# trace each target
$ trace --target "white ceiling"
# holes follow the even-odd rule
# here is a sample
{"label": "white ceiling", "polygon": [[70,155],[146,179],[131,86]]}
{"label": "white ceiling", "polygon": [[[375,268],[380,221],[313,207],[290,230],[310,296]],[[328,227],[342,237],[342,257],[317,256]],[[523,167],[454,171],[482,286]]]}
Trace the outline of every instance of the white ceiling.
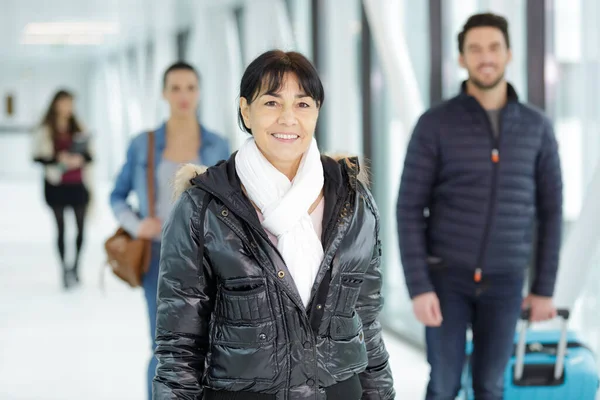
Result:
{"label": "white ceiling", "polygon": [[[79,58],[86,58],[105,52],[147,36],[150,30],[155,29],[157,25],[170,26],[186,26],[192,22],[194,6],[202,4],[228,3],[217,0],[207,1],[179,0],[47,0],[0,0],[0,65],[26,62],[58,59],[62,60],[74,57]],[[119,27],[119,33],[115,35],[106,35],[103,45],[85,46],[43,45],[27,45],[21,44],[24,28],[29,23],[58,22],[93,22],[117,23]],[[170,16],[163,18],[173,20],[165,21],[161,16],[165,14]],[[170,8],[165,13],[165,7]]]}

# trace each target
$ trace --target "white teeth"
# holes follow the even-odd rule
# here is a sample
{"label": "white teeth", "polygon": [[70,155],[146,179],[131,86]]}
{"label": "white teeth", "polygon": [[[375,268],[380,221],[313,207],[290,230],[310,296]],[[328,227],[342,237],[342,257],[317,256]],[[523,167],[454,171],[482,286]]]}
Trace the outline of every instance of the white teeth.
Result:
{"label": "white teeth", "polygon": [[273,136],[279,139],[291,140],[296,139],[300,136],[296,135],[282,134],[274,134]]}

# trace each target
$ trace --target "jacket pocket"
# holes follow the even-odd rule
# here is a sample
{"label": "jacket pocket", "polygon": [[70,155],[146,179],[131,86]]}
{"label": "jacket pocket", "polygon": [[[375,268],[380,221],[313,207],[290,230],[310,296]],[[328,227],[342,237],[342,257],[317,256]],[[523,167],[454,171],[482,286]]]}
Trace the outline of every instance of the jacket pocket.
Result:
{"label": "jacket pocket", "polygon": [[333,316],[330,325],[330,330],[328,366],[328,370],[337,378],[341,379],[346,377],[339,375],[346,373],[358,373],[367,365],[368,361],[361,319],[357,313],[354,311],[350,317],[342,316]]}
{"label": "jacket pocket", "polygon": [[363,280],[362,274],[357,274],[343,273],[341,277],[340,291],[335,309],[335,315],[349,317],[353,315],[356,303],[360,294],[360,290]]}
{"label": "jacket pocket", "polygon": [[278,372],[278,365],[276,351],[275,322],[271,321],[252,325],[216,323],[211,351],[209,374],[212,379],[223,380],[255,382],[261,381],[272,382],[276,379]]}
{"label": "jacket pocket", "polygon": [[217,299],[216,312],[211,340],[211,350],[208,374],[214,380],[255,382],[261,381],[272,382],[277,378],[278,370],[276,339],[276,323],[274,319],[267,291],[265,278],[244,277],[238,279],[228,280],[221,285]]}
{"label": "jacket pocket", "polygon": [[219,296],[217,312],[218,317],[229,322],[252,322],[257,323],[272,320],[272,314],[266,288],[266,283],[264,278],[245,277],[228,280],[222,284],[219,292]]}

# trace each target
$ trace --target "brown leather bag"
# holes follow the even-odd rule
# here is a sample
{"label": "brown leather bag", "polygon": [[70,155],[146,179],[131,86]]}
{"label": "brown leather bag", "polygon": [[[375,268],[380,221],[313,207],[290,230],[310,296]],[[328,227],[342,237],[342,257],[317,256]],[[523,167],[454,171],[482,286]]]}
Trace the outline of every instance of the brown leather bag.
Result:
{"label": "brown leather bag", "polygon": [[[140,239],[134,238],[130,235],[121,227],[105,242],[105,249],[107,256],[107,262],[116,276],[127,283],[133,288],[141,286],[143,276],[148,270],[150,264],[151,252],[151,241],[146,239]],[[154,137],[154,132],[149,132],[148,137],[148,160],[147,167],[148,208],[150,217],[154,217]]]}

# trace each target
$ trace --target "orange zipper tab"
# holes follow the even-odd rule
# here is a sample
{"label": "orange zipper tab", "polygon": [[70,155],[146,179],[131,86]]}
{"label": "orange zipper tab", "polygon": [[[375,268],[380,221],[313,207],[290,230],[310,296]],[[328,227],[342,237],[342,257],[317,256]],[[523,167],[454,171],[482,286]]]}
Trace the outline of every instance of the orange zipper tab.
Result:
{"label": "orange zipper tab", "polygon": [[481,281],[482,276],[482,272],[480,268],[478,268],[475,270],[474,277],[474,281],[478,283],[479,282]]}
{"label": "orange zipper tab", "polygon": [[498,163],[499,161],[499,153],[498,149],[493,149],[491,155],[491,159],[493,163]]}

